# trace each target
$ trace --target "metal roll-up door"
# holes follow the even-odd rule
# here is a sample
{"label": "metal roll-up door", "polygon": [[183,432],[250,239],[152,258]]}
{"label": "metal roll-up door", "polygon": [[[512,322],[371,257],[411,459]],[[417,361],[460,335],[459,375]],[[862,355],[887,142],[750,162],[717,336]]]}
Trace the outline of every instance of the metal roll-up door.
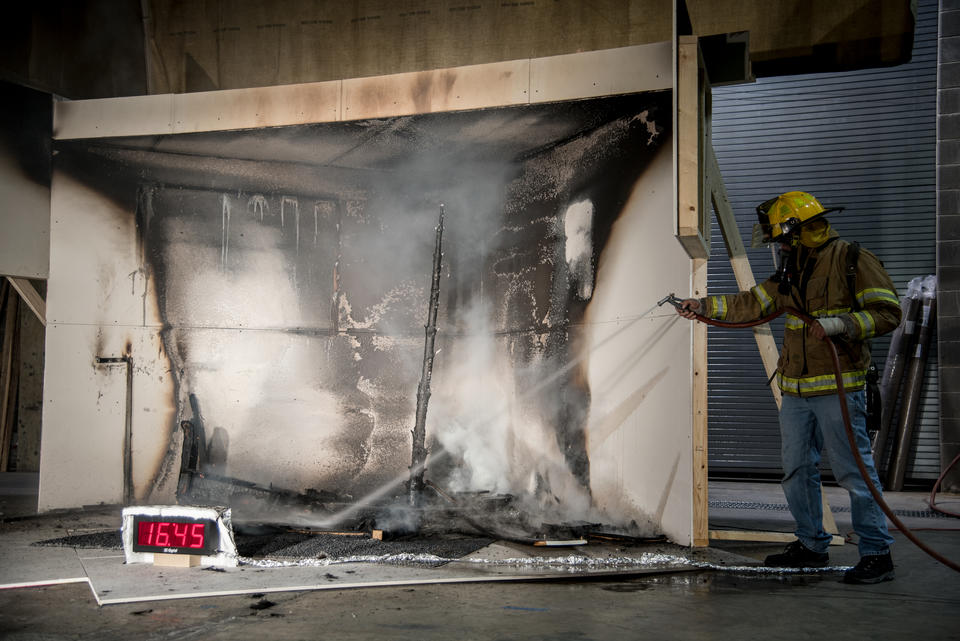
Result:
{"label": "metal roll-up door", "polygon": [[[713,143],[742,237],[749,244],[757,203],[792,189],[812,192],[826,206],[844,206],[848,209],[829,218],[844,239],[857,241],[882,259],[901,295],[912,278],[936,273],[936,197],[935,186],[937,29],[938,3],[934,0],[920,0],[912,61],[896,67],[852,72],[768,78],[749,84],[713,89]],[[777,412],[751,332],[711,328],[708,342],[709,390],[709,467],[713,476],[778,476],[780,472],[780,444]],[[939,473],[939,414],[936,341],[933,337],[907,476],[908,482],[935,479]],[[738,290],[722,241],[713,244],[707,284],[712,294]],[[758,282],[773,273],[770,249],[750,249],[748,255]],[[887,355],[889,336],[874,340],[874,359],[881,371]],[[772,328],[780,344],[782,321]],[[713,238],[720,239],[719,229],[713,228]]]}

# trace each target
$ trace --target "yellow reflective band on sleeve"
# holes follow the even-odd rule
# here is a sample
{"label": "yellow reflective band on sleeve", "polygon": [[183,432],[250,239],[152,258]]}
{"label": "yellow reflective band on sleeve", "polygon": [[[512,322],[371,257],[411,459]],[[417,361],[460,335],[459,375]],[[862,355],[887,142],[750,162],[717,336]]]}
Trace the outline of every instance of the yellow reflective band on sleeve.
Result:
{"label": "yellow reflective band on sleeve", "polygon": [[865,307],[869,304],[881,302],[899,306],[900,304],[895,292],[884,288],[867,288],[857,294],[857,301],[861,307]]}
{"label": "yellow reflective band on sleeve", "polygon": [[812,312],[810,316],[817,317],[823,317],[836,316],[841,314],[850,312],[852,308],[846,307],[840,307],[842,308],[829,309],[825,309]]}
{"label": "yellow reflective band on sleeve", "polygon": [[760,305],[761,310],[761,314],[765,316],[774,311],[775,304],[773,300],[761,285],[757,285],[750,289]]}
{"label": "yellow reflective band on sleeve", "polygon": [[718,320],[725,320],[727,313],[727,306],[725,296],[713,296],[709,298],[709,317]]}
{"label": "yellow reflective band on sleeve", "polygon": [[876,332],[876,326],[872,315],[868,312],[857,312],[850,315],[855,321],[859,330],[858,338],[863,339],[872,338]]}
{"label": "yellow reflective band on sleeve", "polygon": [[805,322],[796,316],[791,314],[785,314],[785,330],[802,330],[805,326]]}
{"label": "yellow reflective band on sleeve", "polygon": [[[778,372],[777,377],[779,387],[784,392],[799,396],[807,395],[820,392],[828,392],[837,390],[836,380],[834,374],[797,378],[788,377]],[[866,370],[842,373],[844,390],[853,391],[863,388],[866,380]]]}

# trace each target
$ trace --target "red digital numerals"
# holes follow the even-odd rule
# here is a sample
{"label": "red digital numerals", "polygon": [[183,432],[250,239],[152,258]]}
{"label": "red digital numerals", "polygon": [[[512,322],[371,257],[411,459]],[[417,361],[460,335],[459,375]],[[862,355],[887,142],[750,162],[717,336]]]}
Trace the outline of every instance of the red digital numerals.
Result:
{"label": "red digital numerals", "polygon": [[137,545],[142,546],[199,549],[204,548],[205,538],[205,524],[200,522],[139,521],[137,531]]}

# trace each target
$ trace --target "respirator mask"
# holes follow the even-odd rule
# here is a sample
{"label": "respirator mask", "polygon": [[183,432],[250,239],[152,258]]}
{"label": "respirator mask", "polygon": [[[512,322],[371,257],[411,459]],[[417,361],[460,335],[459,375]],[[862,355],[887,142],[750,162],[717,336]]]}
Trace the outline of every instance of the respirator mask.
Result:
{"label": "respirator mask", "polygon": [[778,292],[781,294],[790,294],[792,283],[790,267],[795,264],[795,254],[800,240],[794,235],[792,235],[783,239],[783,243],[770,245],[775,271],[774,275],[770,279],[778,284]]}

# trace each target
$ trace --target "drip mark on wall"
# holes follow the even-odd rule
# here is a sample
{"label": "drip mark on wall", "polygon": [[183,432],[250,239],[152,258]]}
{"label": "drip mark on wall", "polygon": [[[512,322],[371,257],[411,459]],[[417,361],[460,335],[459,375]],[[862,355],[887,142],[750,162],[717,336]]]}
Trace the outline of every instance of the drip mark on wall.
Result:
{"label": "drip mark on wall", "polygon": [[230,229],[230,205],[227,195],[221,195],[222,205],[222,230],[221,253],[221,271],[226,271],[228,263],[228,252]]}
{"label": "drip mark on wall", "polygon": [[265,214],[269,214],[269,204],[266,198],[260,194],[251,195],[248,205],[248,211],[254,215],[259,217],[259,222],[263,223]]}

